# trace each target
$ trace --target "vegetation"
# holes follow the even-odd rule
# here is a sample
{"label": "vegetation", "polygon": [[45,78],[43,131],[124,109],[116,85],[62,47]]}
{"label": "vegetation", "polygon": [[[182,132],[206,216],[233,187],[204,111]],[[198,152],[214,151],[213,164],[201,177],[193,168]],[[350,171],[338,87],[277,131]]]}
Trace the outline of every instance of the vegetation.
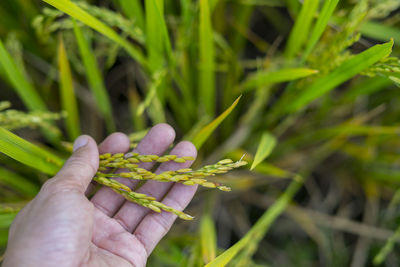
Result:
{"label": "vegetation", "polygon": [[[166,1],[160,0],[2,0],[0,7],[0,100],[0,127],[0,246],[4,251],[8,229],[17,211],[35,195],[43,182],[58,171],[70,153],[71,143],[80,133],[87,133],[100,142],[107,134],[117,130],[130,134],[133,146],[142,138],[149,126],[166,121],[177,130],[179,139],[191,140],[200,151],[194,168],[228,158],[240,163],[250,162],[251,170],[241,168],[205,181],[192,176],[205,170],[184,170],[183,174],[169,173],[157,178],[189,181],[224,190],[233,189],[229,193],[202,188],[187,211],[197,219],[190,222],[179,221],[150,257],[149,266],[360,266],[371,265],[400,266],[400,256],[393,252],[400,239],[399,208],[400,94],[400,48],[400,2],[396,0],[229,0]],[[142,175],[131,158],[138,159],[139,155],[102,155],[103,164],[133,164],[127,178],[155,178],[151,172]],[[100,174],[96,180],[157,211],[169,208],[158,206],[150,196],[136,196]],[[213,170],[235,163],[222,160]],[[146,160],[160,160],[148,155],[140,155]],[[119,157],[120,161],[105,161]]]}

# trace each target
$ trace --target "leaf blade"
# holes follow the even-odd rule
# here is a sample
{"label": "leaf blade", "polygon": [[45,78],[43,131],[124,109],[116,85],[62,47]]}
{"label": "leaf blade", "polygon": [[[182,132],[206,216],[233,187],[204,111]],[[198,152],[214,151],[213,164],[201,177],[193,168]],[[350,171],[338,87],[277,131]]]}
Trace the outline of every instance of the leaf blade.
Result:
{"label": "leaf blade", "polygon": [[288,58],[292,58],[296,55],[303,45],[305,40],[308,36],[309,31],[313,17],[318,7],[319,0],[305,0],[291,32],[289,37],[285,51],[285,56]]}
{"label": "leaf blade", "polygon": [[260,71],[252,75],[244,81],[240,88],[241,91],[246,91],[266,86],[271,84],[285,82],[294,80],[312,75],[318,73],[318,70],[311,69],[305,68],[289,68],[270,72],[271,71]]}
{"label": "leaf blade", "polygon": [[207,214],[203,215],[201,219],[200,226],[200,232],[201,248],[203,259],[204,262],[207,263],[215,259],[216,255],[216,232],[215,228],[214,223],[211,216],[207,213]]}
{"label": "leaf blade", "polygon": [[111,103],[99,69],[97,61],[87,39],[85,37],[81,29],[76,24],[75,20],[73,20],[73,25],[75,37],[77,41],[78,46],[81,56],[86,72],[88,83],[97,103],[97,107],[99,108],[105,119],[106,124],[109,132],[114,132],[116,128],[113,118],[112,111]]}
{"label": "leaf blade", "polygon": [[262,135],[261,140],[258,146],[257,151],[255,155],[254,160],[250,169],[251,170],[252,170],[260,163],[269,156],[272,151],[276,145],[277,141],[275,137],[269,133],[267,132]]}
{"label": "leaf blade", "polygon": [[61,101],[62,107],[67,113],[66,121],[67,131],[70,138],[72,140],[76,139],[80,134],[79,121],[79,115],[73,83],[71,71],[66,52],[63,40],[60,37],[59,41],[58,52],[58,64],[60,76],[60,81]]}
{"label": "leaf blade", "polygon": [[0,41],[0,65],[2,65],[2,69],[11,83],[13,87],[24,103],[30,110],[37,110],[46,111],[47,109],[45,104],[33,86],[30,82],[26,80],[22,72],[18,69],[17,65],[14,61],[9,53],[8,53],[1,40]]}
{"label": "leaf blade", "polygon": [[215,105],[214,101],[215,97],[215,77],[214,68],[215,70],[214,55],[213,30],[212,31],[210,8],[208,0],[200,0],[200,5],[199,40],[199,59],[200,63],[199,92],[199,99],[204,105],[205,110],[209,116],[213,116],[215,112]]}
{"label": "leaf blade", "polygon": [[36,146],[5,129],[0,127],[0,151],[6,155],[26,165],[36,169],[47,174],[53,175],[56,174],[63,164],[64,160],[53,154]]}
{"label": "leaf blade", "polygon": [[142,65],[147,66],[146,60],[141,51],[134,46],[126,40],[119,36],[116,32],[94,17],[82,9],[72,2],[68,0],[41,0],[52,6],[74,18],[78,20],[102,34],[121,46],[127,51],[130,56]]}
{"label": "leaf blade", "polygon": [[240,100],[241,96],[239,96],[227,110],[226,110],[214,120],[201,129],[197,134],[193,137],[192,142],[196,147],[198,149],[202,148],[201,147],[208,138],[213,132],[222,122],[232,111],[236,106]]}
{"label": "leaf blade", "polygon": [[314,83],[299,95],[285,108],[286,112],[292,112],[298,110],[308,104],[312,101],[333,89],[337,86],[351,78],[359,73],[363,70],[390,54],[393,46],[393,39],[391,42],[376,45],[351,58],[340,65],[340,66],[330,73],[317,79]]}
{"label": "leaf blade", "polygon": [[318,19],[312,31],[311,36],[307,44],[305,51],[303,55],[303,60],[307,58],[317,43],[328,24],[329,20],[331,17],[339,1],[340,0],[327,0],[324,4]]}

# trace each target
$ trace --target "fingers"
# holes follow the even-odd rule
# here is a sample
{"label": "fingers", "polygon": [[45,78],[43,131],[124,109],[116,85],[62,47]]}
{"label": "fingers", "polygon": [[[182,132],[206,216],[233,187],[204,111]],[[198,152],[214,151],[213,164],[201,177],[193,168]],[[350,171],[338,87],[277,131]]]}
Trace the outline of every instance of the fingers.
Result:
{"label": "fingers", "polygon": [[[145,216],[138,226],[133,234],[141,242],[149,256],[155,247],[169,230],[177,217],[176,215],[168,212],[164,212],[160,213],[156,213],[152,212]],[[189,186],[177,183],[172,186],[170,191],[162,202],[166,205],[178,210],[183,211],[192,199],[197,189],[197,185],[195,186]]]}
{"label": "fingers", "polygon": [[109,153],[113,154],[118,153],[124,153],[128,152],[130,145],[130,141],[128,136],[122,133],[117,132],[110,135],[99,145],[99,153],[102,154]]}
{"label": "fingers", "polygon": [[51,190],[66,189],[73,189],[78,190],[84,193],[96,172],[98,168],[99,156],[97,145],[95,141],[89,136],[83,135],[76,139],[74,143],[74,152],[64,165],[63,167],[54,178],[50,179],[46,184],[47,187],[49,185],[54,186]]}
{"label": "fingers", "polygon": [[[115,215],[114,217],[128,232],[132,232],[143,218],[149,213],[149,209],[127,201]],[[137,190],[137,192],[152,196],[159,200],[166,194],[173,184],[171,183],[152,181],[147,181],[142,187]],[[176,155],[180,157],[185,156],[189,156],[196,157],[197,153],[196,149],[192,143],[184,141],[176,145],[170,154]],[[160,173],[169,170],[176,170],[184,168],[190,167],[193,161],[187,161],[184,163],[168,162],[161,164],[155,173]],[[190,188],[193,190],[194,187]]]}
{"label": "fingers", "polygon": [[[155,126],[151,129],[138,145],[134,151],[135,152],[141,154],[154,154],[159,155],[163,154],[166,149],[173,143],[175,136],[175,132],[172,127],[167,124],[162,123]],[[110,217],[114,215],[125,201],[123,197],[117,194],[109,188],[103,187],[93,196],[92,201],[95,205],[97,207]],[[128,179],[117,178],[118,181],[132,188],[137,184],[137,181],[128,180]],[[149,169],[153,167],[155,163],[153,162],[139,164],[139,167]]]}

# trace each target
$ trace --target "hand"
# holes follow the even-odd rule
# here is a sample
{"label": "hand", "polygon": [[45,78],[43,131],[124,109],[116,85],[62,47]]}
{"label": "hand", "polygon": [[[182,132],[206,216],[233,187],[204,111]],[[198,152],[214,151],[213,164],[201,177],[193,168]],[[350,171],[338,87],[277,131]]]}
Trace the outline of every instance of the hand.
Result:
{"label": "hand", "polygon": [[[35,267],[55,266],[59,267],[72,266],[145,266],[148,257],[158,242],[169,230],[177,216],[167,212],[157,213],[133,203],[125,201],[125,199],[108,188],[103,187],[89,200],[86,196],[92,187],[90,183],[98,167],[99,153],[127,153],[129,148],[129,139],[125,134],[115,133],[106,138],[98,147],[93,139],[88,136],[81,136],[75,141],[73,154],[56,176],[45,183],[37,196],[19,213],[11,226],[7,250],[5,256],[3,266]],[[179,210],[183,210],[191,200],[197,187],[177,184],[149,181],[137,191],[153,196],[167,205]],[[134,151],[143,154],[154,154],[161,155],[172,143],[175,137],[175,131],[167,124],[160,124],[153,127],[140,143]],[[176,145],[170,153],[180,156],[191,156],[196,157],[197,152],[192,143],[183,141]],[[160,165],[157,172],[189,167],[192,162],[180,163],[168,162]],[[133,188],[137,182],[120,178],[119,181]],[[154,163],[143,163],[139,166],[148,169],[152,168]]]}

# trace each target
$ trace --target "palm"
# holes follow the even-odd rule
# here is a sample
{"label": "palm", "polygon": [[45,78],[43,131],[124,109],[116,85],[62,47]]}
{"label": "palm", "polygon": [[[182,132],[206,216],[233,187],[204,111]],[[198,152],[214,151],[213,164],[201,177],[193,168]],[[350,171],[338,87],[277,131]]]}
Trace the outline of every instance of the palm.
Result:
{"label": "palm", "polygon": [[131,261],[125,258],[127,256],[120,252],[127,251],[131,251],[129,257],[134,260],[135,266],[144,266],[147,258],[147,254],[141,242],[132,234],[128,232],[115,220],[107,216],[102,212],[95,208],[95,221],[93,237],[89,250],[90,255],[86,264],[88,266],[132,266]]}

